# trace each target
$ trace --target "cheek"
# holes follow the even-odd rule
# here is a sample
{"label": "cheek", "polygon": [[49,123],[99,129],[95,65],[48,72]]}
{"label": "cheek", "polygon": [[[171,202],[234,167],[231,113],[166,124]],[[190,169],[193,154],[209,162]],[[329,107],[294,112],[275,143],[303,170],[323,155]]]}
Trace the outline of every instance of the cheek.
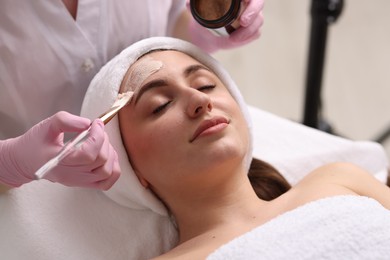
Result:
{"label": "cheek", "polygon": [[165,138],[164,138],[165,132],[161,130],[156,130],[148,131],[150,130],[145,130],[133,136],[129,141],[132,142],[127,146],[130,147],[130,153],[133,160],[139,168],[143,165],[145,161],[150,161],[150,159],[157,158],[159,157],[159,155],[163,150]]}
{"label": "cheek", "polygon": [[228,111],[226,112],[233,118],[235,126],[237,130],[238,138],[242,140],[242,142],[245,146],[249,146],[250,134],[248,128],[248,123],[245,118],[241,110],[241,108],[236,102],[229,94],[224,101],[225,102],[220,102],[220,105],[223,106],[224,111]]}
{"label": "cheek", "polygon": [[180,130],[181,123],[177,121],[173,121],[164,120],[164,122],[151,124],[141,129],[137,129],[135,133],[127,141],[130,155],[135,168],[142,174],[150,175],[147,173],[154,172],[157,170],[161,171],[163,165],[169,165],[169,162],[176,160],[175,151],[180,148],[179,144],[179,140],[183,140],[181,139],[183,131]]}
{"label": "cheek", "polygon": [[239,133],[246,147],[250,146],[249,145],[250,139],[250,133],[248,127],[248,123],[242,113],[241,110],[239,110],[236,115],[238,119]]}

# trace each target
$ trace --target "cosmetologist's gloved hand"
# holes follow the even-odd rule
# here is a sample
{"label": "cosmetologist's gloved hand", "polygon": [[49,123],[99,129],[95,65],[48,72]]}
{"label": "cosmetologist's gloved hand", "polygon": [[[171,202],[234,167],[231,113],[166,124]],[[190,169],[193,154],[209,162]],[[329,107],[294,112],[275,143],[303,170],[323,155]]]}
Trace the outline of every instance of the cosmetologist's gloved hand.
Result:
{"label": "cosmetologist's gloved hand", "polygon": [[[23,135],[16,138],[0,141],[0,182],[4,183],[12,187],[18,187],[35,179],[34,174],[38,169],[57,154],[63,146],[63,140],[64,132],[80,132],[86,129],[90,126],[90,120],[70,114],[66,112],[59,112],[51,117],[44,120],[33,127]],[[119,177],[120,173],[120,168],[116,152],[109,142],[108,137],[104,131],[104,123],[100,120],[94,120],[92,123],[90,133],[86,141],[76,150],[67,155],[62,161],[45,176],[45,179],[68,186],[86,187],[107,190],[114,184]]]}
{"label": "cosmetologist's gloved hand", "polygon": [[[215,35],[206,28],[202,26],[191,17],[189,28],[190,36],[192,42],[207,52],[210,53],[214,52],[220,49],[227,49],[242,46],[260,37],[260,29],[263,23],[263,16],[262,12],[264,3],[264,0],[242,0],[245,6],[246,6],[243,12],[239,18],[240,27],[237,29],[227,37],[223,37]],[[187,8],[189,8],[189,0],[187,0]]]}

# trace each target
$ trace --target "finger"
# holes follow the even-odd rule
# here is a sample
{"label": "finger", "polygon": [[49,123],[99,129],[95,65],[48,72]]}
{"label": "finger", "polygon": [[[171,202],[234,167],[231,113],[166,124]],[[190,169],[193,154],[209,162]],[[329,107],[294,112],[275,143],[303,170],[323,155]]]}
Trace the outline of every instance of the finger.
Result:
{"label": "finger", "polygon": [[[93,188],[103,190],[107,190],[113,186],[115,182],[119,179],[121,172],[120,166],[119,164],[118,157],[115,151],[114,157],[114,161],[113,159],[110,169],[110,174],[105,178],[101,180],[84,184],[84,187]],[[96,169],[95,171],[100,170],[107,171],[107,168],[103,169],[104,168],[100,169]]]}
{"label": "finger", "polygon": [[261,14],[259,14],[252,24],[250,26],[246,27],[241,27],[236,30],[229,37],[232,42],[242,43],[241,44],[247,43],[256,39],[259,38],[260,34],[261,34],[260,29],[263,22],[263,20]]}
{"label": "finger", "polygon": [[91,180],[91,172],[82,167],[72,167],[60,165],[56,167],[45,176],[45,179],[71,187],[82,187],[88,184],[89,183],[93,182],[93,180]]}
{"label": "finger", "polygon": [[102,147],[102,155],[98,156],[98,158],[95,162],[91,163],[88,167],[89,168],[90,176],[89,181],[92,182],[98,182],[106,179],[110,177],[113,171],[118,168],[119,163],[117,154],[113,147],[110,144],[108,140],[108,136],[106,136],[104,143]]}
{"label": "finger", "polygon": [[114,149],[110,146],[109,146],[107,154],[108,154],[106,160],[101,164],[97,167],[91,171],[91,175],[93,175],[93,177],[91,177],[91,181],[96,182],[102,181],[107,179],[110,178],[115,166],[115,164],[118,164],[118,157]]}
{"label": "finger", "polygon": [[58,166],[51,171],[45,178],[53,182],[61,183],[66,186],[73,187],[78,187],[93,188],[105,190],[109,189],[118,179],[120,175],[120,168],[117,154],[113,148],[111,148],[110,161],[109,159],[105,165],[92,170],[88,167],[70,166]]}
{"label": "finger", "polygon": [[246,27],[253,23],[256,18],[258,15],[258,14],[262,12],[264,5],[264,0],[245,0],[244,2],[246,5],[246,7],[240,17],[240,25],[244,27]]}
{"label": "finger", "polygon": [[96,181],[101,181],[111,177],[112,174],[115,173],[117,174],[118,168],[120,171],[118,155],[113,147],[110,144],[108,154],[108,158],[104,164],[100,167],[93,170],[95,175],[96,174],[102,177]]}
{"label": "finger", "polygon": [[50,127],[50,129],[49,129],[53,135],[57,135],[64,132],[78,132],[84,130],[88,128],[90,124],[90,120],[89,119],[77,116],[74,115],[64,111],[62,111],[57,113],[48,119],[46,123],[48,123]]}
{"label": "finger", "polygon": [[89,131],[88,137],[84,142],[79,149],[75,148],[75,150],[65,157],[62,161],[62,165],[83,166],[87,166],[91,169],[98,167],[107,159],[107,154],[109,145],[108,141],[108,137],[104,131],[104,123],[100,120],[94,120]]}
{"label": "finger", "polygon": [[118,160],[117,159],[113,166],[112,172],[110,176],[110,177],[103,181],[98,182],[96,188],[103,190],[107,190],[111,188],[119,178],[121,173],[121,171]]}
{"label": "finger", "polygon": [[53,182],[57,182],[70,187],[92,187],[96,183],[103,180],[107,179],[111,176],[112,168],[112,164],[105,168],[108,170],[102,170],[100,166],[97,170],[92,171],[83,167],[71,167],[67,166],[67,167],[62,166],[61,168],[55,169],[45,176],[45,178]]}

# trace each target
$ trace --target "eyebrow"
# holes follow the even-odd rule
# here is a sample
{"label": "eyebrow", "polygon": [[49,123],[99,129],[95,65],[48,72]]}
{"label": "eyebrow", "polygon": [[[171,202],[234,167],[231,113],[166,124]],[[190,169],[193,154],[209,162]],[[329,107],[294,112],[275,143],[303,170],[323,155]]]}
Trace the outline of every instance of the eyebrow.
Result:
{"label": "eyebrow", "polygon": [[[161,79],[157,79],[149,82],[140,88],[140,89],[135,101],[135,104],[137,104],[142,95],[146,92],[150,90],[155,88],[167,86],[168,84],[169,83],[165,80]],[[193,64],[195,65],[191,65],[186,68],[183,73],[184,76],[187,77],[196,72],[200,70],[206,70],[211,72],[210,69],[200,64]]]}
{"label": "eyebrow", "polygon": [[206,70],[210,72],[211,72],[210,69],[203,65],[199,64],[193,64],[195,65],[191,65],[187,67],[184,71],[185,78],[186,77],[187,77],[193,73],[194,73],[199,70]]}
{"label": "eyebrow", "polygon": [[149,82],[143,86],[142,85],[141,89],[140,89],[135,101],[135,104],[137,104],[142,95],[149,90],[150,90],[154,88],[160,87],[167,86],[167,84],[166,80],[158,79],[159,80],[154,80]]}

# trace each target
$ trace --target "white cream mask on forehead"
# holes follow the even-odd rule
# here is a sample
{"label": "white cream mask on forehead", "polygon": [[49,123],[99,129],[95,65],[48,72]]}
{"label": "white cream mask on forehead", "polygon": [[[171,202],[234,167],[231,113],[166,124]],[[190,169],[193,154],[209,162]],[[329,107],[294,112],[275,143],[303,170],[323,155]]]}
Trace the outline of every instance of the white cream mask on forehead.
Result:
{"label": "white cream mask on forehead", "polygon": [[118,94],[116,100],[110,110],[111,114],[109,116],[107,121],[110,121],[116,114],[121,109],[128,104],[136,91],[138,91],[145,80],[147,78],[151,75],[156,72],[162,67],[162,61],[157,61],[149,57],[146,57],[138,62],[136,67],[130,72],[129,77],[124,79],[124,86],[122,92]]}
{"label": "white cream mask on forehead", "polygon": [[163,63],[148,56],[146,56],[138,60],[134,65],[133,63],[134,68],[132,67],[130,68],[131,70],[128,77],[125,80],[122,92],[128,92],[130,91],[136,93],[140,88],[143,82],[150,76],[161,69],[163,67]]}

